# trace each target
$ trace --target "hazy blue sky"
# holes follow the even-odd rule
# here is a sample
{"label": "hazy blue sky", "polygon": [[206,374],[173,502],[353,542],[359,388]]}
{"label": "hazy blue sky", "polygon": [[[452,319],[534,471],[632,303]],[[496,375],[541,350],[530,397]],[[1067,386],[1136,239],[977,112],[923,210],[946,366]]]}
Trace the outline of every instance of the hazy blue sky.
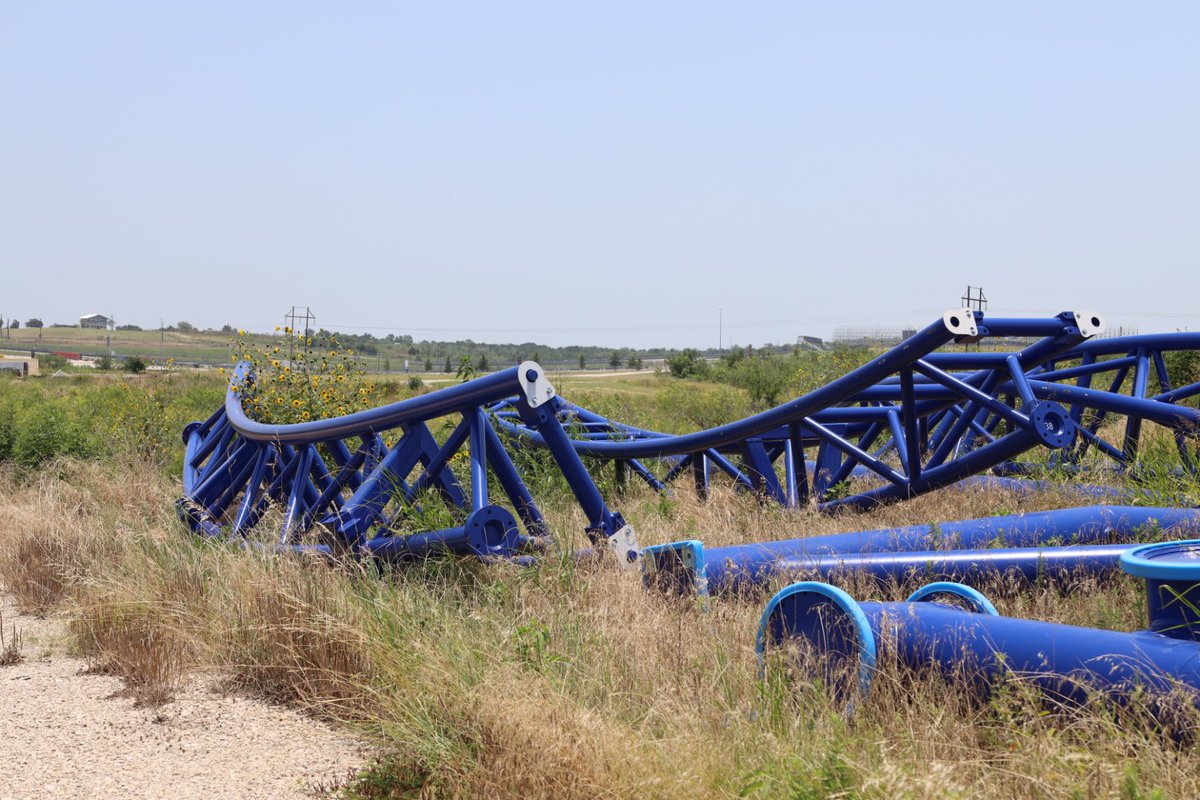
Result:
{"label": "hazy blue sky", "polygon": [[145,326],[185,319],[202,326],[273,327],[292,304],[311,305],[324,326],[438,338],[617,345],[714,346],[721,307],[726,342],[789,341],[799,334],[829,335],[837,325],[919,323],[956,304],[967,283],[986,287],[994,312],[1036,314],[1086,307],[1144,331],[1200,327],[1200,3],[781,3],[483,3],[3,2],[0,12],[0,314],[67,322],[93,311]]}

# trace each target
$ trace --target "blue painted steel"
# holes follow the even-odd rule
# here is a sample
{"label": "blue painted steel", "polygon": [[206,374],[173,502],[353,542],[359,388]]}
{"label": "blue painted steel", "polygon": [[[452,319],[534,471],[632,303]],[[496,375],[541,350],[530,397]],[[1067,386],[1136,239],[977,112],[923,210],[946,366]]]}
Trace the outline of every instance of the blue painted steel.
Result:
{"label": "blue painted steel", "polygon": [[826,580],[839,576],[871,577],[881,585],[910,582],[914,580],[945,580],[977,585],[1001,577],[1030,583],[1044,579],[1061,579],[1086,574],[1095,575],[1121,571],[1120,557],[1137,546],[1133,544],[1096,544],[1052,547],[1006,548],[878,553],[860,553],[803,557],[781,560],[774,567],[772,577],[775,581],[784,576],[817,577]]}
{"label": "blue painted steel", "polygon": [[[765,588],[768,583],[787,580],[817,579],[835,581],[842,578],[871,579],[881,587],[918,581],[941,580],[981,585],[999,578],[1032,583],[1042,580],[1067,580],[1082,574],[1099,575],[1121,571],[1121,557],[1139,545],[1135,543],[1122,543],[1016,548],[995,548],[960,550],[933,550],[798,556],[773,562],[771,572],[753,585]],[[705,551],[701,542],[690,540],[671,544],[650,546],[643,549],[643,568],[646,585],[660,590],[704,596],[710,594]],[[717,583],[718,591],[729,591],[730,583]],[[747,583],[735,584],[736,588],[747,589]]]}
{"label": "blue painted steel", "polygon": [[935,601],[934,598],[947,597],[964,602],[970,606],[970,610],[976,613],[999,616],[998,612],[994,606],[987,597],[977,590],[961,583],[950,581],[941,581],[928,584],[915,591],[905,600],[909,603],[927,601]]}
{"label": "blue painted steel", "polygon": [[[847,621],[849,625],[839,625],[835,639],[825,638],[818,642],[824,647],[834,650],[839,658],[853,658],[858,664],[854,675],[856,695],[865,696],[871,684],[877,663],[876,639],[869,620],[851,596],[839,588],[819,582],[801,582],[784,588],[770,600],[756,635],[756,653],[760,654],[760,676],[763,662],[761,656],[768,645],[777,645],[788,636],[794,636],[797,629],[783,626],[784,613],[793,608],[796,601],[810,601],[819,597],[821,603],[835,610],[834,619]],[[838,675],[830,674],[826,684],[843,693],[848,687],[839,686]],[[779,625],[766,624],[768,619],[781,621]],[[855,699],[850,699],[849,711],[853,710]]]}
{"label": "blue painted steel", "polygon": [[1145,579],[1149,625],[1149,630],[1175,638],[1200,641],[1200,547],[1200,539],[1143,546],[1124,554],[1121,558],[1123,568],[1129,573]]}
{"label": "blue painted steel", "polygon": [[[677,459],[661,481],[649,470],[639,473],[656,489],[691,466],[699,494],[707,496],[707,473],[700,471],[717,453],[742,461],[719,466],[741,486],[793,507],[815,495],[826,510],[844,505],[864,506],[926,491],[990,467],[997,468],[1039,444],[1052,449],[1050,464],[1079,462],[1091,447],[1123,465],[1135,460],[1143,419],[1172,428],[1183,465],[1200,470],[1196,446],[1200,410],[1174,405],[1180,400],[1200,394],[1200,382],[1172,388],[1163,352],[1200,349],[1199,334],[1161,334],[1084,342],[1072,314],[1049,320],[993,320],[978,315],[979,337],[1041,333],[1047,337],[1017,352],[948,353],[923,350],[924,342],[912,340],[829,386],[746,420],[685,436],[672,436],[617,423],[563,401],[557,412],[588,431],[571,443],[579,452],[606,459],[642,458]],[[830,498],[826,492],[849,476],[865,474],[884,484],[844,498]],[[1127,423],[1119,445],[1103,440],[1097,430],[1110,414],[1124,415]],[[538,443],[537,433],[514,422],[511,414],[500,421],[503,426]],[[818,467],[808,476],[801,456],[805,447],[816,447]],[[1112,379],[1106,391],[1091,386],[1095,376]],[[1151,375],[1157,378],[1157,395],[1149,390]],[[782,461],[782,479],[777,478],[777,461]],[[887,460],[893,451],[899,466]]]}
{"label": "blue painted steel", "polygon": [[[274,504],[284,512],[278,536],[279,546],[323,552],[349,551],[379,558],[407,560],[443,551],[489,557],[511,556],[524,546],[542,543],[547,533],[542,515],[485,409],[487,405],[516,394],[509,406],[551,444],[552,456],[585,512],[592,541],[599,544],[626,527],[623,519],[606,505],[552,410],[540,408],[554,392],[538,375],[538,365],[528,362],[520,366],[412,399],[342,417],[292,425],[268,425],[248,419],[240,400],[255,378],[246,362],[235,367],[223,408],[204,421],[185,427],[184,497],[179,502],[180,513],[197,532],[209,536],[245,536]],[[461,525],[398,536],[421,511],[420,503],[442,502]],[[471,487],[467,493],[451,468],[451,458],[467,446]],[[427,425],[431,420],[457,414],[463,419],[440,444]],[[493,502],[488,474],[494,474],[516,516]],[[315,548],[301,538],[318,523],[331,541]],[[637,560],[636,544],[628,531],[620,539],[625,560]]]}
{"label": "blue painted steel", "polygon": [[[1045,319],[989,319],[977,313],[953,311],[878,358],[819,389],[754,416],[705,431],[675,436],[616,423],[558,399],[555,410],[563,419],[585,427],[585,436],[567,441],[579,453],[608,460],[653,459],[672,460],[671,477],[692,464],[678,459],[703,455],[745,487],[790,506],[815,495],[825,507],[867,506],[932,490],[1008,460],[1034,446],[1067,447],[1074,441],[1075,425],[1066,409],[1040,399],[1022,408],[1013,408],[990,394],[995,385],[1012,379],[1014,369],[1060,355],[1086,339],[1072,313]],[[948,374],[931,361],[939,347],[959,339],[1030,335],[1046,337],[985,372],[965,377]],[[866,468],[884,484],[845,498],[828,497],[826,492],[858,467]],[[973,418],[982,411],[1004,418],[1009,429],[966,452],[959,442],[982,427]],[[521,424],[505,403],[496,405],[498,424],[536,444],[547,444],[533,427]],[[904,438],[904,456],[898,469],[872,450],[877,439],[887,436],[883,450],[899,436]],[[810,481],[803,467],[805,447],[815,447],[817,466]],[[934,441],[928,439],[934,417],[942,421]],[[888,394],[887,402],[875,402],[870,393]],[[896,397],[885,381],[899,379]],[[716,460],[731,456],[739,458],[741,465]],[[703,482],[702,462],[692,477]],[[914,370],[930,385],[914,383]],[[781,481],[775,463],[783,461]],[[952,417],[944,413],[964,404]]]}
{"label": "blue painted steel", "polygon": [[[832,602],[830,588],[822,584],[803,583],[783,589],[769,602],[759,623],[756,646],[760,659],[771,649],[800,638],[824,655],[816,668],[826,674],[855,674],[860,697],[867,690],[879,640],[894,642],[894,651],[901,663],[917,670],[933,666],[951,680],[965,681],[984,693],[999,676],[1014,675],[1029,681],[1055,700],[1084,703],[1091,688],[1101,690],[1114,700],[1124,701],[1137,691],[1167,692],[1181,686],[1200,691],[1200,647],[1195,642],[1149,632],[1126,633],[1019,619],[969,611],[932,602],[855,602],[839,595]],[[871,630],[869,636],[860,633],[863,619]],[[948,587],[944,585],[934,595],[944,594]]]}
{"label": "blue painted steel", "polygon": [[[970,550],[999,546],[1009,548],[1038,548],[1052,544],[1091,545],[1133,540],[1148,532],[1164,530],[1173,535],[1200,527],[1200,511],[1190,509],[1095,506],[1062,510],[820,536],[710,548],[695,540],[648,547],[643,550],[643,569],[650,583],[715,594],[761,589],[777,578],[779,571],[822,557],[845,558],[851,554],[920,552],[919,562],[927,551]],[[967,568],[950,553],[943,553],[940,567],[950,571]],[[885,559],[863,561],[885,574],[890,570]],[[1018,555],[1004,569],[1018,569],[1021,561],[1030,564],[1028,555]],[[902,559],[895,559],[895,571],[907,569]],[[1085,549],[1076,553],[1085,564],[1090,556]],[[1063,553],[1062,558],[1070,561],[1070,553]]]}
{"label": "blue painted steel", "polygon": [[[1080,426],[1080,438],[1075,445],[1054,456],[1051,463],[1078,463],[1092,446],[1121,465],[1131,464],[1136,458],[1143,419],[1152,419],[1175,430],[1177,446],[1183,465],[1194,471],[1198,468],[1195,409],[1171,407],[1182,400],[1200,395],[1200,381],[1173,387],[1164,353],[1200,349],[1200,333],[1168,333],[1100,339],[1082,343],[1067,352],[1028,367],[1025,372],[1035,396],[1042,399],[1057,399],[1068,403],[1072,419]],[[1002,353],[937,353],[928,359],[946,369],[991,369]],[[1119,445],[1099,439],[1098,430],[1108,414],[1124,414],[1126,422]],[[1120,402],[1115,399],[1127,385],[1127,400],[1147,401],[1167,406],[1165,410],[1145,403]],[[1093,388],[1091,381],[1098,377],[1108,380],[1107,392]],[[1058,383],[1062,388],[1055,393],[1045,383]],[[1157,389],[1149,388],[1152,375]],[[1075,386],[1061,384],[1074,379]]]}

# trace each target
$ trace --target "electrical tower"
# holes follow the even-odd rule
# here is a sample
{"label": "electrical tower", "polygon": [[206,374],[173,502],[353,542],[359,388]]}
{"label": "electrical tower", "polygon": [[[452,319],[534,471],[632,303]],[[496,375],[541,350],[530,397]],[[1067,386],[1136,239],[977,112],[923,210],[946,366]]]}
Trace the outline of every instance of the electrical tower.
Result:
{"label": "electrical tower", "polygon": [[[969,285],[964,295],[961,299],[963,303],[963,307],[981,313],[985,311],[987,306],[987,300],[982,287],[974,287]],[[964,350],[970,350],[970,343],[964,344]],[[979,344],[977,341],[974,348],[979,351]]]}
{"label": "electrical tower", "polygon": [[286,330],[290,330],[293,335],[288,336],[289,348],[289,361],[293,359],[294,353],[295,334],[301,330],[298,322],[303,321],[303,336],[306,342],[310,335],[311,325],[317,320],[310,308],[306,306],[303,313],[299,312],[297,306],[292,306],[291,310],[285,315]]}
{"label": "electrical tower", "polygon": [[987,304],[987,300],[982,287],[978,287],[968,286],[964,295],[961,299],[963,303],[963,307],[981,312],[986,311]]}

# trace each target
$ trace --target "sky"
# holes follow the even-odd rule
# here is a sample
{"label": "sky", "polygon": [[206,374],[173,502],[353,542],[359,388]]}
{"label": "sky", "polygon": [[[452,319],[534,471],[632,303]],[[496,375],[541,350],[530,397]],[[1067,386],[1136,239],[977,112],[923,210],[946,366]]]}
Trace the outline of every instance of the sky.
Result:
{"label": "sky", "polygon": [[984,287],[992,315],[1048,316],[1063,310],[1099,310],[1108,323],[1152,331],[1200,328],[1200,11],[1198,3],[1013,2],[1009,3],[594,3],[24,2],[0,0],[0,315],[65,323],[96,311],[145,328],[178,321],[270,331],[293,305],[311,308],[323,328],[430,338],[672,348],[786,342],[800,335],[830,336],[839,326],[897,327],[924,324],[960,302],[967,285]]}

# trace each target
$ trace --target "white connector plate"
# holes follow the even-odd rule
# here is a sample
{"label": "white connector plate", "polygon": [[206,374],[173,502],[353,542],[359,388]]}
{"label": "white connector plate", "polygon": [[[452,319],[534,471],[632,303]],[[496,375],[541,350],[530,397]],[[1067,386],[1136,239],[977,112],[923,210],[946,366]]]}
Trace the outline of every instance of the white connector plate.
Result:
{"label": "white connector plate", "polygon": [[1098,335],[1103,332],[1105,325],[1103,316],[1097,312],[1083,311],[1073,312],[1076,324],[1082,336],[1089,338]]}
{"label": "white connector plate", "polygon": [[950,310],[944,313],[943,320],[948,330],[956,336],[962,336],[973,337],[978,336],[978,330],[973,310],[964,308]]}
{"label": "white connector plate", "polygon": [[[525,361],[518,368],[520,382],[528,402],[532,408],[536,408],[548,401],[557,394],[546,376],[542,367],[536,361]],[[536,376],[534,380],[528,380],[531,372]]]}
{"label": "white connector plate", "polygon": [[627,570],[633,570],[638,568],[641,557],[641,553],[633,527],[627,524],[610,537],[608,537],[607,542],[615,557],[619,568]]}

